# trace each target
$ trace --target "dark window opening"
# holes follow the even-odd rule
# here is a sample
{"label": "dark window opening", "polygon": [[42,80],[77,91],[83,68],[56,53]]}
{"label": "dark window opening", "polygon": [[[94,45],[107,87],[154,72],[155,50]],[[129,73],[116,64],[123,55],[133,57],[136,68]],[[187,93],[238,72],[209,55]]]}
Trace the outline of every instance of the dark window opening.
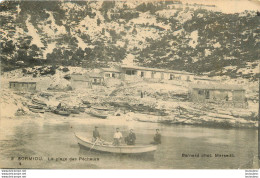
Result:
{"label": "dark window opening", "polygon": [[203,90],[198,90],[198,94],[201,95],[205,94],[204,93]]}
{"label": "dark window opening", "polygon": [[206,99],[210,99],[210,93],[207,89],[205,92],[205,95]]}
{"label": "dark window opening", "polygon": [[170,80],[173,80],[174,79],[174,75],[172,74],[170,74]]}
{"label": "dark window opening", "polygon": [[141,77],[144,77],[144,72],[141,72]]}

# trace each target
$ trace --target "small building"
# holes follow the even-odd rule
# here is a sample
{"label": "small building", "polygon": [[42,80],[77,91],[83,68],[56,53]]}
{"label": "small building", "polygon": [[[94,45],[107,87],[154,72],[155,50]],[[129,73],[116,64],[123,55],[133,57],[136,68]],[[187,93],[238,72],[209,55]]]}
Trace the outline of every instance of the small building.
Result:
{"label": "small building", "polygon": [[9,88],[14,90],[21,91],[35,91],[36,89],[36,82],[26,82],[14,81],[10,81],[9,84]]}
{"label": "small building", "polygon": [[122,73],[125,75],[133,75],[138,76],[145,79],[150,79],[169,80],[179,80],[192,81],[194,76],[192,73],[189,73],[184,71],[180,71],[164,69],[150,68],[146,67],[132,66],[122,66]]}
{"label": "small building", "polygon": [[95,85],[103,85],[104,81],[104,79],[103,74],[99,73],[95,73],[91,72],[92,73],[87,73],[86,75],[89,79],[89,85],[92,85],[90,86]]}
{"label": "small building", "polygon": [[245,95],[245,88],[244,90],[242,86],[235,85],[221,84],[204,84],[200,85],[198,84],[194,84],[190,86],[190,97],[193,102],[211,103],[226,104],[236,106],[244,107],[247,103]]}
{"label": "small building", "polygon": [[104,77],[104,79],[109,78],[116,78],[120,79],[121,77],[121,73],[123,73],[119,70],[114,68],[101,68],[100,72]]}
{"label": "small building", "polygon": [[71,85],[72,89],[83,89],[87,87],[89,87],[89,79],[86,75],[78,74],[71,74]]}

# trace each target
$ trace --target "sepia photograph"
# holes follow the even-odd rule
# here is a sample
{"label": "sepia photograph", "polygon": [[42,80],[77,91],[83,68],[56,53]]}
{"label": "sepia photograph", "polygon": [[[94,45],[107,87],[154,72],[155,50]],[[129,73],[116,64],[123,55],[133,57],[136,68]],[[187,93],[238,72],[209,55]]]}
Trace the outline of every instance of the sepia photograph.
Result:
{"label": "sepia photograph", "polygon": [[7,169],[259,169],[258,148],[259,96],[260,2],[252,0],[198,0],[164,1],[149,0],[101,1],[29,1],[23,0],[11,1],[5,0],[0,2],[0,54],[1,60],[0,91],[0,169]]}

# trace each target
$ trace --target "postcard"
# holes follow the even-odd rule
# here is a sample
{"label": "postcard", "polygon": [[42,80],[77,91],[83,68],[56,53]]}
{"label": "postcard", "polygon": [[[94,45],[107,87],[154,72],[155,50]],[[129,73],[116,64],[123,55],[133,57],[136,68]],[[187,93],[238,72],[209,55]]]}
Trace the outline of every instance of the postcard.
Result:
{"label": "postcard", "polygon": [[197,1],[162,1],[148,0],[130,1],[2,1],[0,5],[1,25],[1,99],[0,122],[0,168],[39,169],[259,169],[258,153],[259,145],[258,135],[259,107],[259,34],[260,4],[256,1]]}

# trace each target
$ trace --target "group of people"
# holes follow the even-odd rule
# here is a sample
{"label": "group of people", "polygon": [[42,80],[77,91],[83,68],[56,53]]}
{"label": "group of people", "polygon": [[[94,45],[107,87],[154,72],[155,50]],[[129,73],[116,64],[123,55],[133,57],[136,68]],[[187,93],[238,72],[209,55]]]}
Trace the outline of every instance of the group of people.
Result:
{"label": "group of people", "polygon": [[[121,133],[119,128],[116,128],[116,130],[113,137],[113,145],[116,146],[120,146],[121,142],[122,144],[123,137],[122,133]],[[132,128],[131,130],[130,128],[129,133],[124,139],[124,140],[127,145],[135,145],[136,136]],[[93,132],[93,137],[92,142],[98,142],[102,143],[103,140],[101,138],[99,133],[98,128],[99,127],[95,126],[95,130]],[[161,144],[161,134],[159,133],[159,129],[156,129],[156,132],[153,139],[153,143],[152,141],[151,144]]]}

